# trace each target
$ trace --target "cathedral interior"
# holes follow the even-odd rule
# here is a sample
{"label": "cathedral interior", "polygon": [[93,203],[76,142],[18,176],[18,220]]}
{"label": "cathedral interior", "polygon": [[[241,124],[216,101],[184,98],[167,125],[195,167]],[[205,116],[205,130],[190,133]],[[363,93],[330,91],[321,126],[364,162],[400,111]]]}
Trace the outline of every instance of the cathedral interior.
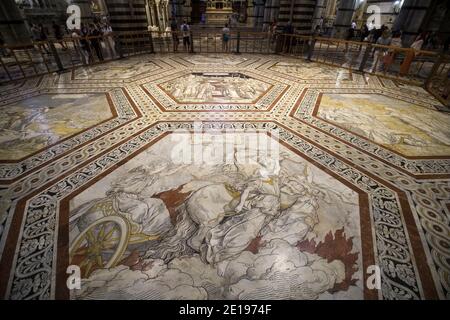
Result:
{"label": "cathedral interior", "polygon": [[0,300],[123,300],[450,300],[450,2],[435,0],[1,0],[0,9]]}

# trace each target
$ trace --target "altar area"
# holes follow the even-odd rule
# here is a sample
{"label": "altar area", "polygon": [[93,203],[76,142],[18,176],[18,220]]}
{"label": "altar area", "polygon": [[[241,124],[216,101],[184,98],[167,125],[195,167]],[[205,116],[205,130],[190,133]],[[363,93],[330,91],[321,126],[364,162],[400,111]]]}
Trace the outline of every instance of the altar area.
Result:
{"label": "altar area", "polygon": [[210,25],[223,25],[227,23],[233,12],[232,7],[232,0],[208,0],[207,2],[206,11],[205,16],[206,14],[206,23]]}

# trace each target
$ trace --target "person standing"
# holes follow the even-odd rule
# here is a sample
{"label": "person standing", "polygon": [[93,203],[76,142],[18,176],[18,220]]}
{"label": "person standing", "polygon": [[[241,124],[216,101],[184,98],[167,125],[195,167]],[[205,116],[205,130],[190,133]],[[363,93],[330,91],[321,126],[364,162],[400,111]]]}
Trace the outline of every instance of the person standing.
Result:
{"label": "person standing", "polygon": [[175,19],[173,19],[171,23],[171,32],[173,44],[173,48],[174,52],[176,52],[178,51],[179,39],[178,32],[178,28],[177,23]]}
{"label": "person standing", "polygon": [[110,58],[114,58],[117,54],[115,48],[115,43],[113,35],[113,31],[111,25],[107,22],[105,22],[102,27],[102,33],[103,33],[106,44],[106,46],[108,50]]}
{"label": "person standing", "polygon": [[276,39],[277,24],[278,23],[274,20],[271,24],[269,28],[269,36],[271,39],[271,43],[274,43]]}
{"label": "person standing", "polygon": [[443,52],[446,53],[449,51],[450,40],[450,36],[447,36],[446,40],[445,40],[443,48]]}
{"label": "person standing", "polygon": [[[372,72],[376,71],[377,66],[381,65],[382,68],[384,68],[384,57],[387,55],[388,49],[387,49],[383,47],[376,47],[374,52],[374,56],[373,65],[371,71]],[[389,46],[391,42],[390,32],[386,28],[383,32],[379,39],[377,40],[376,44],[378,45],[385,46]]]}
{"label": "person standing", "polygon": [[285,52],[288,53],[289,53],[292,41],[293,41],[294,28],[291,21],[288,21],[287,25],[285,25],[283,29],[284,37]]}
{"label": "person standing", "polygon": [[186,20],[184,20],[182,25],[181,26],[181,30],[183,38],[183,44],[185,51],[189,51],[190,49],[191,44],[190,41],[190,27],[187,23]]}
{"label": "person standing", "polygon": [[5,42],[2,34],[0,32],[0,55],[6,57],[10,54],[7,53],[7,49],[3,46],[5,46]]}
{"label": "person standing", "polygon": [[229,52],[229,50],[230,30],[227,23],[224,27],[222,30],[222,51],[225,52]]}
{"label": "person standing", "polygon": [[87,52],[83,49],[83,45],[81,43],[80,36],[81,32],[79,30],[75,29],[73,29],[71,35],[73,46],[75,50],[78,54],[80,58],[80,61],[84,64],[88,63],[89,59],[89,56],[86,55]]}
{"label": "person standing", "polygon": [[[398,53],[399,52],[394,49],[390,49],[384,57],[383,60],[383,69],[385,72],[389,70],[390,66],[394,63]],[[402,33],[400,31],[396,31],[394,32],[393,33],[392,38],[390,42],[390,47],[401,48],[402,46],[402,41],[401,37]]]}
{"label": "person standing", "polygon": [[91,24],[90,27],[90,31],[89,36],[92,37],[90,41],[91,41],[91,44],[94,49],[99,60],[99,61],[103,61],[104,60],[101,46],[100,41],[101,41],[100,36],[101,38],[101,33],[97,26],[93,24]]}
{"label": "person standing", "polygon": [[48,37],[47,35],[47,31],[45,27],[41,24],[39,24],[39,28],[40,38],[41,41],[47,41]]}
{"label": "person standing", "polygon": [[[38,26],[39,42],[43,42],[47,41],[48,37],[47,36],[47,32],[45,28],[42,24],[39,24]],[[42,44],[38,46],[40,46],[42,45],[47,54],[49,51],[46,46],[46,45],[42,43]]]}
{"label": "person standing", "polygon": [[56,40],[61,46],[63,50],[67,50],[68,49],[66,45],[64,43],[63,38],[63,34],[60,26],[54,21],[52,22],[52,26]]}
{"label": "person standing", "polygon": [[87,63],[91,63],[93,61],[92,52],[89,42],[90,41],[86,38],[89,36],[90,32],[89,28],[85,25],[82,22],[81,24],[81,29],[80,31],[81,35],[81,39],[80,41],[81,47],[87,57]]}
{"label": "person standing", "polygon": [[36,24],[32,24],[31,30],[32,40],[32,41],[38,43],[36,44],[39,51],[45,50],[44,51],[47,53],[49,53],[47,49],[44,44],[41,43],[41,34],[40,29]]}

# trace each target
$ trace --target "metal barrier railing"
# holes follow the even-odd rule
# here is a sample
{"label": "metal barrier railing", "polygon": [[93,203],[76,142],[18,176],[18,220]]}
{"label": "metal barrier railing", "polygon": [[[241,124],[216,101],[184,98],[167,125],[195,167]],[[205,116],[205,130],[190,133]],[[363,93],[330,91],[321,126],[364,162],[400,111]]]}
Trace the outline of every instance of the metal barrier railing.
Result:
{"label": "metal barrier railing", "polygon": [[228,53],[279,54],[349,69],[399,80],[424,86],[434,94],[440,94],[440,99],[447,102],[449,82],[448,77],[450,59],[435,52],[417,51],[411,49],[360,42],[300,35],[260,32],[231,32],[226,42],[221,32],[194,31],[186,32],[146,32],[113,33],[101,36],[73,37],[57,41],[51,40],[20,45],[0,47],[0,83],[69,69],[85,65],[89,65],[145,53],[156,53],[160,54],[181,52],[200,53]]}
{"label": "metal barrier railing", "polygon": [[427,80],[426,84],[426,88],[437,98],[446,106],[450,106],[450,56],[447,55],[443,55],[438,58],[438,61],[434,64],[432,73],[431,77]]}
{"label": "metal barrier railing", "polygon": [[373,74],[417,84],[423,84],[433,75],[433,67],[438,60],[439,56],[436,52],[422,51],[416,51],[412,49],[389,46],[378,45],[365,42],[359,42],[328,38],[313,37],[294,35],[280,35],[280,41],[277,52],[283,54],[306,59],[312,61],[345,68],[352,70]]}

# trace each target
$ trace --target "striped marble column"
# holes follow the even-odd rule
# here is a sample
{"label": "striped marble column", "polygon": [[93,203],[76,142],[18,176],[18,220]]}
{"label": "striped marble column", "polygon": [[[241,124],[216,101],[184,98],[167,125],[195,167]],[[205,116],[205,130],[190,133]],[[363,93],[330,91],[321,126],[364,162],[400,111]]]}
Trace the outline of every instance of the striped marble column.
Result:
{"label": "striped marble column", "polygon": [[280,7],[280,0],[267,0],[265,4],[264,13],[264,17],[263,24],[267,26],[270,26],[273,22],[278,20],[278,15]]}
{"label": "striped marble column", "polygon": [[324,15],[326,7],[327,0],[317,0],[313,15],[312,24],[312,31],[320,22],[321,18],[324,18]]}
{"label": "striped marble column", "polygon": [[110,18],[110,22],[114,31],[119,32],[146,31],[148,27],[148,24],[145,6],[145,0],[105,0],[108,10]]}
{"label": "striped marble column", "polygon": [[14,0],[0,0],[0,31],[4,39],[7,44],[14,44],[31,43],[30,34],[24,19],[21,14]]}
{"label": "striped marble column", "polygon": [[264,19],[264,9],[265,3],[264,5],[264,0],[255,0],[254,14],[255,18],[255,27],[259,29],[262,28]]}
{"label": "striped marble column", "polygon": [[316,0],[280,0],[280,8],[279,12],[278,19],[280,25],[286,25],[288,21],[291,21],[296,30],[297,33],[304,34],[310,34],[312,26],[312,20],[314,12],[316,5]]}
{"label": "striped marble column", "polygon": [[341,0],[338,9],[336,17],[334,24],[335,32],[334,36],[340,38],[344,38],[347,36],[348,30],[351,26],[352,21],[356,6],[356,0]]}
{"label": "striped marble column", "polygon": [[254,4],[253,0],[247,0],[247,19],[246,23],[248,27],[249,26],[254,27],[256,22],[255,20],[254,9]]}
{"label": "striped marble column", "polygon": [[433,0],[405,0],[402,7],[397,19],[394,24],[394,30],[403,30],[403,44],[408,46],[412,43],[419,33],[423,25],[425,19],[427,15],[427,11],[432,4]]}

